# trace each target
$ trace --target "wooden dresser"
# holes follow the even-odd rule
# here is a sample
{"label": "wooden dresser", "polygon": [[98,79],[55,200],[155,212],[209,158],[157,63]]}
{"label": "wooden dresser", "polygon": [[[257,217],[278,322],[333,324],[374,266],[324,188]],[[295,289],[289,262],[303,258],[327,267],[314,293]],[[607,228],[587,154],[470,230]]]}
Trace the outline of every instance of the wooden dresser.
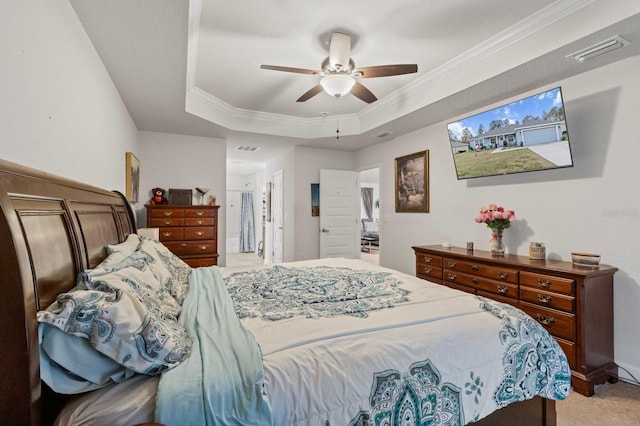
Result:
{"label": "wooden dresser", "polygon": [[483,296],[518,307],[541,323],[555,338],[567,356],[572,372],[572,385],[575,391],[586,396],[593,395],[595,385],[608,381],[617,382],[617,367],[614,363],[613,318],[613,276],[617,268],[605,265],[595,268],[574,266],[571,262],[546,260],[532,260],[525,256],[510,255],[492,256],[490,252],[477,250],[471,251],[455,247],[450,248],[435,245],[413,247],[416,257],[416,276],[421,278],[467,292]]}
{"label": "wooden dresser", "polygon": [[218,212],[219,206],[163,205],[146,205],[147,213],[147,227],[154,228],[159,228],[159,239],[166,247],[192,267],[217,265],[218,251],[217,246]]}

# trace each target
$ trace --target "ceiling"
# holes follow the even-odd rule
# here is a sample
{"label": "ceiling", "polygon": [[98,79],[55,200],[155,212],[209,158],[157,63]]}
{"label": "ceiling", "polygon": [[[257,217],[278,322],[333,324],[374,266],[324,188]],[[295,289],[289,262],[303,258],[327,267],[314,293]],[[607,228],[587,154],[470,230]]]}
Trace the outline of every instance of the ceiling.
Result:
{"label": "ceiling", "polygon": [[[221,138],[227,139],[229,170],[249,171],[291,145],[354,151],[506,99],[577,74],[640,53],[640,2],[617,0],[447,0],[325,0],[318,2],[271,0],[189,0],[69,0],[89,36],[139,130]],[[359,80],[379,98],[369,105],[350,94],[338,100],[323,92],[303,103],[295,101],[322,77],[260,69],[261,63],[317,70],[328,53],[329,38],[333,30],[351,34],[351,57],[357,66],[417,63],[417,74]],[[615,35],[631,42],[625,47],[581,63],[566,56]],[[235,151],[237,145],[261,147],[257,152]]]}

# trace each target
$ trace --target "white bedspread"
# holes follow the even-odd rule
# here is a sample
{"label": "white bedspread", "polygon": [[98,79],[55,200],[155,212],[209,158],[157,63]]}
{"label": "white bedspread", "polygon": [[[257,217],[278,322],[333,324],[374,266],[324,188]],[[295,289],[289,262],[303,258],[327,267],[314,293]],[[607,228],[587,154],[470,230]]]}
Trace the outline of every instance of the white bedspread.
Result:
{"label": "white bedspread", "polygon": [[[570,371],[564,355],[554,340],[533,320],[510,307],[505,308],[516,313],[512,318],[498,303],[488,301],[504,319],[482,307],[480,298],[404,274],[356,260],[344,259],[322,259],[288,264],[292,266],[333,266],[389,272],[404,282],[403,288],[410,291],[410,301],[391,308],[371,311],[366,319],[347,316],[308,319],[296,317],[274,321],[246,317],[241,321],[256,337],[262,349],[265,369],[265,388],[278,425],[332,425],[367,424],[366,419],[395,416],[418,417],[417,425],[431,417],[435,424],[464,424],[484,417],[507,403],[540,395],[547,398],[565,399],[570,389]],[[227,276],[248,268],[226,268],[223,275]],[[504,365],[512,361],[515,366]]]}

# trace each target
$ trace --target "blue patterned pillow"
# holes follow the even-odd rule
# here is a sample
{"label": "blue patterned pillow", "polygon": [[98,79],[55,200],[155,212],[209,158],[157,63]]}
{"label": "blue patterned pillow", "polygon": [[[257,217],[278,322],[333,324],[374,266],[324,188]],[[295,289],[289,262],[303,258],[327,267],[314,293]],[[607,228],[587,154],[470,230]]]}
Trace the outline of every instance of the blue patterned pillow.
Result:
{"label": "blue patterned pillow", "polygon": [[145,264],[144,255],[134,255],[112,269],[107,268],[97,271],[86,271],[80,275],[76,289],[58,296],[56,301],[51,306],[37,314],[38,322],[50,324],[69,334],[87,339],[95,349],[122,365],[136,372],[146,374],[156,374],[176,366],[188,357],[191,351],[192,341],[183,327],[177,323],[175,310],[167,309],[175,301],[160,289],[160,285]]}
{"label": "blue patterned pillow", "polygon": [[148,255],[153,260],[148,263],[157,279],[158,278],[164,289],[170,293],[181,306],[189,290],[188,281],[188,275],[192,268],[170,251],[160,242],[153,239],[143,237],[137,250]]}

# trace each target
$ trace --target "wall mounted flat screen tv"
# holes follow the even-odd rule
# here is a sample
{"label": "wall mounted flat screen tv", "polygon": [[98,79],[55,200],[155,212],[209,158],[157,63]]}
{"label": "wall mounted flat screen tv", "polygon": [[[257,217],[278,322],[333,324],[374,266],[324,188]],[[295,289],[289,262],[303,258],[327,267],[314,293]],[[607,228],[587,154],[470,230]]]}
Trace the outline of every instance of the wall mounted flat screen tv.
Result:
{"label": "wall mounted flat screen tv", "polygon": [[460,120],[447,125],[452,153],[458,180],[465,179],[568,167],[573,167],[573,162],[565,116],[561,88],[557,87]]}

